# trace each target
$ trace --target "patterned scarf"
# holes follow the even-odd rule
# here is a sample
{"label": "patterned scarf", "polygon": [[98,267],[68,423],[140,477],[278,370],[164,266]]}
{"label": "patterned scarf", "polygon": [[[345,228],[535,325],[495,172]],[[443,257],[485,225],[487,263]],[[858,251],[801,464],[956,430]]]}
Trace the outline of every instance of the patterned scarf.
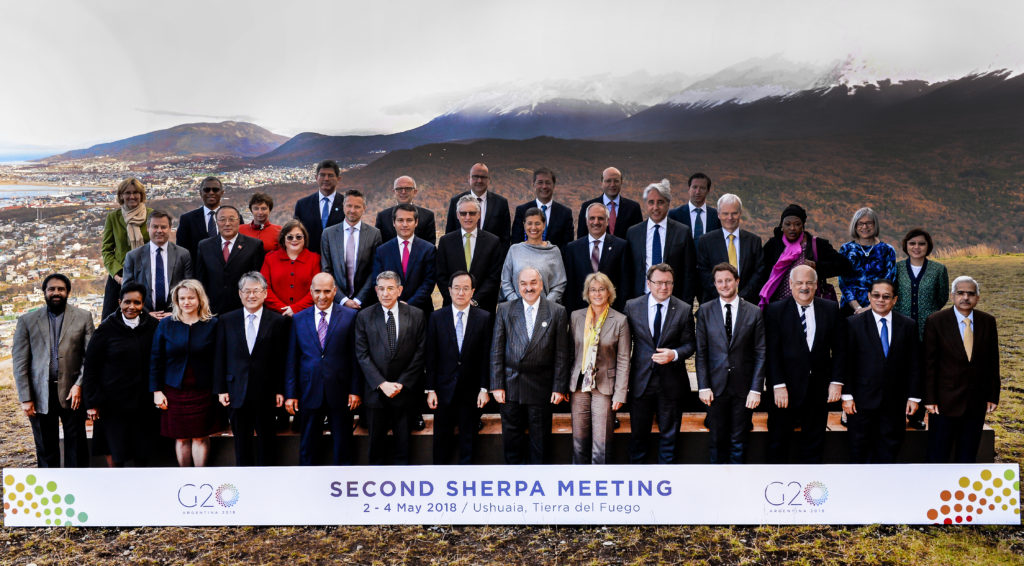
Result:
{"label": "patterned scarf", "polygon": [[595,382],[594,378],[599,337],[603,326],[607,318],[610,308],[607,303],[595,323],[593,306],[587,309],[584,332],[583,358],[580,371],[583,376],[580,392],[589,392],[593,389]]}

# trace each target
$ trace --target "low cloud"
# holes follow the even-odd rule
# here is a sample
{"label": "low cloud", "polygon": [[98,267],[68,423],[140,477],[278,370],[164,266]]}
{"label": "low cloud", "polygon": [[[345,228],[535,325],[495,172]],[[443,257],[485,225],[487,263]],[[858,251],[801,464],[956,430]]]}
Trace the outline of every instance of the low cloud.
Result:
{"label": "low cloud", "polygon": [[243,115],[215,115],[191,113],[167,110],[136,108],[134,109],[140,112],[157,115],[206,119],[221,121],[229,121],[256,122],[256,118],[251,116]]}

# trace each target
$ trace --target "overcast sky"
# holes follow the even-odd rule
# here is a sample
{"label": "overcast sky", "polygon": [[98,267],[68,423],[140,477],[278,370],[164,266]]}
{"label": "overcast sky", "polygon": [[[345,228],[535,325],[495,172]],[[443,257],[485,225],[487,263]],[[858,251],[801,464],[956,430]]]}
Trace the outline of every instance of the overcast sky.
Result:
{"label": "overcast sky", "polygon": [[1003,68],[1024,72],[1024,47],[1019,27],[1024,18],[1024,1],[764,1],[588,0],[575,1],[391,0],[384,2],[314,0],[226,2],[205,0],[167,2],[54,0],[43,2],[0,0],[0,152],[78,148],[188,122],[233,119],[251,121],[286,136],[305,131],[332,133],[401,131],[427,122],[456,96],[493,86],[636,73],[700,77],[754,57],[780,56],[795,63],[818,65],[851,59],[853,79],[908,78],[942,79]]}

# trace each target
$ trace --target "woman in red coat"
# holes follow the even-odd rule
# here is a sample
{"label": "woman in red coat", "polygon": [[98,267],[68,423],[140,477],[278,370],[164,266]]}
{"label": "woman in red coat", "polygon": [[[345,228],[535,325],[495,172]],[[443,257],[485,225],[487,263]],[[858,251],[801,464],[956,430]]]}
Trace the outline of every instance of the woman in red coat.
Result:
{"label": "woman in red coat", "polygon": [[280,232],[279,241],[280,248],[266,255],[261,272],[268,283],[267,296],[264,306],[289,316],[314,304],[309,290],[312,279],[320,270],[320,255],[307,249],[309,237],[308,232],[299,220],[293,219],[284,224]]}

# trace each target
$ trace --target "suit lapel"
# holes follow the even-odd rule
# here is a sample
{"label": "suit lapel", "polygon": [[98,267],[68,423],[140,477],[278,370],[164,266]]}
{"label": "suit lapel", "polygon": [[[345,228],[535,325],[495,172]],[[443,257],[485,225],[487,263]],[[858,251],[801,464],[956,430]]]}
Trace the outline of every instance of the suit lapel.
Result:
{"label": "suit lapel", "polygon": [[[147,243],[144,247],[144,253],[140,254],[141,272],[142,278],[142,282],[148,289],[152,285],[153,279],[153,273],[154,267],[151,263],[151,246]],[[155,310],[155,302],[156,298],[151,292],[147,297],[148,306],[151,310]],[[168,249],[167,258],[168,268],[172,264],[170,254],[170,246],[168,243],[167,247]]]}
{"label": "suit lapel", "polygon": [[[877,358],[884,362],[886,358],[881,345],[881,338],[874,317],[873,311],[868,310],[864,319],[864,329],[867,333],[869,341],[873,344],[872,348]],[[889,330],[890,336],[890,345],[893,330],[890,326]]]}
{"label": "suit lapel", "polygon": [[[453,312],[451,306],[443,306],[442,309],[447,311],[444,321],[442,325],[448,338],[448,343],[452,344],[454,350],[457,358],[461,359],[462,355],[458,348],[457,334],[455,328],[455,322]],[[472,327],[471,322],[472,318],[470,315],[471,311],[468,311],[464,319],[464,344],[467,337],[471,336]]]}
{"label": "suit lapel", "polygon": [[550,325],[550,309],[546,299],[542,298],[536,303],[537,311],[534,320],[534,326],[531,339],[528,344],[523,356],[532,349],[535,344],[539,342],[543,335],[547,332]]}
{"label": "suit lapel", "polygon": [[254,346],[253,350],[255,351],[257,347],[255,344],[262,344],[269,331],[270,323],[268,315],[267,317],[268,312],[265,307],[261,316],[259,326],[257,329],[257,334],[254,342]]}

